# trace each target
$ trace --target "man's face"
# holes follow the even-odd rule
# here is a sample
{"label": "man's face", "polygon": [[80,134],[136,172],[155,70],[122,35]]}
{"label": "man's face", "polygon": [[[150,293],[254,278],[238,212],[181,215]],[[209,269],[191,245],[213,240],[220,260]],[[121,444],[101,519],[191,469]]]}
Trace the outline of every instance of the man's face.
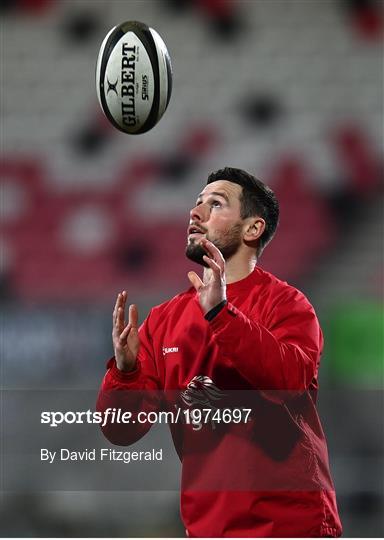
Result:
{"label": "man's face", "polygon": [[205,237],[213,243],[222,253],[225,260],[231,258],[238,250],[242,243],[242,234],[243,222],[240,216],[240,198],[242,191],[242,186],[225,180],[218,180],[207,185],[199,195],[195,206],[190,212],[190,218],[186,251],[186,256],[195,262],[207,266],[202,257],[207,254],[200,244],[201,238]]}

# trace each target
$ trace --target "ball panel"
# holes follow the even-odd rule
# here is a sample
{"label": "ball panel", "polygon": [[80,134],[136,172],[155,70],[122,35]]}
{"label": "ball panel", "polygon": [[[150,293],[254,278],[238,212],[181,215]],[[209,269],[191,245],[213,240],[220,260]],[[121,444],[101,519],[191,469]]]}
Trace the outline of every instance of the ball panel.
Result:
{"label": "ball panel", "polygon": [[136,32],[138,37],[142,43],[149,56],[152,68],[153,78],[154,97],[151,110],[145,122],[136,133],[140,134],[148,131],[158,122],[158,114],[160,94],[159,66],[155,42],[148,26],[143,24],[141,28],[137,28]]}
{"label": "ball panel", "polygon": [[155,92],[154,85],[154,75],[152,65],[147,51],[139,37],[134,32],[126,32],[116,44],[109,58],[104,81],[104,90],[106,102],[109,111],[121,129],[128,132],[137,133],[146,122],[152,110]]}
{"label": "ball panel", "polygon": [[114,31],[116,27],[115,25],[108,33],[105,37],[101,45],[97,60],[96,67],[96,85],[97,95],[99,102],[100,105],[103,109],[103,105],[101,100],[100,85],[100,77],[102,66],[102,60],[105,49],[106,44],[113,31]]}
{"label": "ball panel", "polygon": [[166,49],[165,54],[165,60],[167,68],[167,82],[168,82],[167,86],[168,90],[167,95],[166,108],[168,107],[172,92],[173,84],[173,73],[171,61],[170,56],[167,49]]}
{"label": "ball panel", "polygon": [[99,92],[101,106],[104,113],[108,119],[117,129],[121,129],[119,124],[110,112],[108,106],[106,99],[105,84],[105,80],[108,69],[110,55],[113,51],[116,44],[124,34],[119,25],[114,27],[107,35],[104,41],[99,54],[101,58],[99,66],[101,71],[97,71],[97,84]]}
{"label": "ball panel", "polygon": [[168,105],[172,88],[170,82],[172,78],[171,66],[168,52],[165,44],[160,35],[152,27],[150,29],[156,49],[159,69],[159,82],[160,86],[159,99],[158,120],[162,117]]}

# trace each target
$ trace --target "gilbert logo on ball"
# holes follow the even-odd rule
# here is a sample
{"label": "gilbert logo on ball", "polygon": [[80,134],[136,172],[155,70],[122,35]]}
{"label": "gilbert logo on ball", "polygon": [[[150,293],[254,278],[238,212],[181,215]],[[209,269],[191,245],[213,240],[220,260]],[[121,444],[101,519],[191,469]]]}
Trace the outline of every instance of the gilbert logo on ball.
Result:
{"label": "gilbert logo on ball", "polygon": [[98,98],[103,111],[109,120],[117,129],[130,134],[140,134],[148,131],[155,126],[163,115],[169,103],[172,87],[172,70],[170,58],[165,43],[155,30],[140,22],[134,21],[127,21],[111,29],[104,39],[99,52],[96,68],[96,83]]}

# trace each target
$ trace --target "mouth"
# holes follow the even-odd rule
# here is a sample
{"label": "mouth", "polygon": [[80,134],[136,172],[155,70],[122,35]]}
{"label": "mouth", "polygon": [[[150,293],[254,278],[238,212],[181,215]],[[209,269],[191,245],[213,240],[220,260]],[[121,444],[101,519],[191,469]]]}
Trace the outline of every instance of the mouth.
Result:
{"label": "mouth", "polygon": [[192,237],[193,238],[197,238],[203,236],[205,233],[205,231],[194,225],[190,225],[188,229],[188,238]]}

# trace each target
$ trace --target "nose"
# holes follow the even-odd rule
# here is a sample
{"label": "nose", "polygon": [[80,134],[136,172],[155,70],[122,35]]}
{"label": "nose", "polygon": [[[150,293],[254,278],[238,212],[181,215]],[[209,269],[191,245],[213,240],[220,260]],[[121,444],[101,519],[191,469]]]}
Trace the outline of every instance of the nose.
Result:
{"label": "nose", "polygon": [[190,217],[192,221],[197,222],[202,222],[206,220],[206,215],[205,217],[206,212],[204,207],[206,206],[202,203],[201,203],[190,210]]}

